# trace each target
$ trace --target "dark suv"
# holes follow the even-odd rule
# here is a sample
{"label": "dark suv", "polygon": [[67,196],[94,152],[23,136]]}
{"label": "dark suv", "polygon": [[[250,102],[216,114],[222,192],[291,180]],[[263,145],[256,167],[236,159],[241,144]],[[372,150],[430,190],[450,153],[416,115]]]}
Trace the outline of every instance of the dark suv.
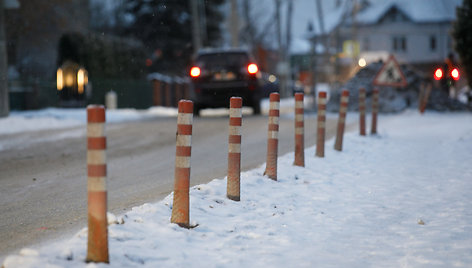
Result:
{"label": "dark suv", "polygon": [[190,70],[191,86],[190,94],[195,108],[195,114],[198,115],[201,109],[206,108],[229,107],[229,101],[232,96],[243,97],[243,106],[249,106],[253,108],[254,114],[260,114],[260,100],[264,97],[262,91],[260,79],[261,75],[257,65],[250,55],[247,50],[239,49],[217,49],[219,50],[212,49],[210,50],[203,50],[198,53]]}

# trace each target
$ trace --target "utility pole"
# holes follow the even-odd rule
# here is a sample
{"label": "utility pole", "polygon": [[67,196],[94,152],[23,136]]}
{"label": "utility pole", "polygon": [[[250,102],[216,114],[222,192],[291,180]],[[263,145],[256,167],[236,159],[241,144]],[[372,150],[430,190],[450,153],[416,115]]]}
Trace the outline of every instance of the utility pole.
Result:
{"label": "utility pole", "polygon": [[293,84],[289,83],[292,79],[292,73],[290,55],[290,48],[292,36],[292,28],[291,30],[292,24],[293,4],[293,0],[288,0],[287,14],[286,31],[285,51],[284,58],[285,64],[287,67],[287,74],[286,88],[285,97],[288,97],[292,95],[290,91],[292,85]]}
{"label": "utility pole", "polygon": [[193,41],[194,53],[201,49],[202,45],[201,35],[200,28],[199,7],[199,5],[198,0],[189,0],[190,5],[191,9],[192,19],[192,33]]}
{"label": "utility pole", "polygon": [[238,9],[237,0],[231,0],[231,18],[230,25],[231,39],[231,43],[232,47],[239,47],[239,24]]}
{"label": "utility pole", "polygon": [[206,16],[205,5],[204,1],[200,0],[196,0],[198,1],[198,7],[199,13],[198,11],[199,16],[198,16],[200,21],[199,24],[201,40],[201,46],[203,46],[208,42],[207,25]]}
{"label": "utility pole", "polygon": [[245,39],[251,51],[254,51],[255,47],[255,43],[254,38],[255,40],[254,32],[254,28],[252,24],[254,22],[251,20],[250,13],[250,9],[251,11],[249,0],[243,0],[243,15],[245,22],[245,32],[244,30]]}
{"label": "utility pole", "polygon": [[281,97],[287,97],[287,78],[288,70],[286,61],[285,46],[282,39],[281,18],[280,10],[281,8],[281,0],[274,0],[275,4],[276,12],[275,11],[276,21],[277,39],[279,51],[279,60],[277,66],[277,72],[279,80],[279,89]]}
{"label": "utility pole", "polygon": [[352,19],[352,43],[353,49],[352,47],[353,55],[353,66],[356,66],[358,63],[358,49],[357,51],[358,45],[358,40],[357,42],[358,36],[357,18],[357,14],[359,10],[359,6],[357,0],[353,0]]}
{"label": "utility pole", "polygon": [[6,37],[5,33],[4,18],[4,0],[0,0],[0,117],[5,117],[9,115],[9,100],[8,81],[7,60]]}

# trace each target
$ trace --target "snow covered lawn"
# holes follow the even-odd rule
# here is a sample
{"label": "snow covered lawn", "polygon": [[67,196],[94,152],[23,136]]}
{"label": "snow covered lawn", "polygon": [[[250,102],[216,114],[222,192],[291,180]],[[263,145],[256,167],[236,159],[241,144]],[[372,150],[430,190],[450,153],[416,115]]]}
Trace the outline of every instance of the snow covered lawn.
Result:
{"label": "snow covered lawn", "polygon": [[[273,181],[263,176],[263,167],[242,173],[241,202],[226,200],[226,179],[216,179],[207,184],[194,187],[191,191],[191,222],[200,226],[189,231],[169,223],[172,203],[172,195],[155,204],[145,204],[119,216],[109,216],[118,223],[111,224],[109,230],[110,266],[115,267],[391,267],[472,267],[472,113],[438,113],[428,112],[422,116],[415,111],[408,111],[398,115],[380,115],[379,120],[379,136],[360,137],[356,131],[345,135],[343,152],[333,151],[333,140],[326,142],[326,158],[314,158],[315,148],[308,148],[305,153],[306,168],[292,167],[293,153],[279,157],[278,182]],[[16,255],[8,256],[2,265],[6,267],[109,267],[104,264],[85,264],[87,230],[83,230],[69,240],[55,242],[38,249],[24,249]]]}

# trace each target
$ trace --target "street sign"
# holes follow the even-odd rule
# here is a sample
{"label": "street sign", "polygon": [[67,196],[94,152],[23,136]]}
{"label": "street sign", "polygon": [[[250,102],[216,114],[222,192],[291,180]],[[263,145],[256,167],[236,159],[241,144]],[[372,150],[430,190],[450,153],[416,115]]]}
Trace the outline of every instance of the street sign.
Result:
{"label": "street sign", "polygon": [[373,86],[382,86],[401,87],[405,87],[407,84],[406,78],[401,70],[399,65],[393,55],[390,56],[377,74],[373,82]]}

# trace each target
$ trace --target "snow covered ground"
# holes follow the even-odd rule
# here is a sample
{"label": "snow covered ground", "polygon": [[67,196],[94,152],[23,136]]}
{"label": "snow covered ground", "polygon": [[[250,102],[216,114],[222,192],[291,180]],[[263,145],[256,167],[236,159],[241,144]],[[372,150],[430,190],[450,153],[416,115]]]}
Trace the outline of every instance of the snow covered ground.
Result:
{"label": "snow covered ground", "polygon": [[[225,198],[226,180],[222,178],[191,188],[191,223],[200,225],[190,231],[169,223],[172,203],[172,194],[158,203],[139,206],[122,215],[109,215],[110,266],[117,267],[472,267],[472,170],[470,161],[472,154],[472,113],[442,113],[428,112],[421,116],[415,111],[407,111],[397,115],[380,115],[378,136],[360,137],[357,132],[345,134],[343,153],[332,150],[334,140],[326,142],[326,158],[314,158],[315,148],[306,148],[306,168],[292,166],[293,153],[279,157],[277,183],[262,175],[265,167],[243,172],[241,186],[241,202],[234,202]],[[8,256],[3,263],[4,267],[109,267],[104,264],[85,264],[87,233],[85,228],[72,238],[35,249],[23,249],[15,255]]]}
{"label": "snow covered ground", "polygon": [[[19,133],[27,131],[31,131],[66,128],[86,124],[86,110],[83,108],[71,108],[67,109],[55,108],[47,108],[47,109],[28,111],[12,111],[9,117],[0,119],[0,134],[10,134]],[[108,123],[123,122],[161,116],[177,116],[177,109],[173,108],[158,107],[154,107],[147,110],[124,109],[114,110],[107,110],[107,117],[106,119]]]}

